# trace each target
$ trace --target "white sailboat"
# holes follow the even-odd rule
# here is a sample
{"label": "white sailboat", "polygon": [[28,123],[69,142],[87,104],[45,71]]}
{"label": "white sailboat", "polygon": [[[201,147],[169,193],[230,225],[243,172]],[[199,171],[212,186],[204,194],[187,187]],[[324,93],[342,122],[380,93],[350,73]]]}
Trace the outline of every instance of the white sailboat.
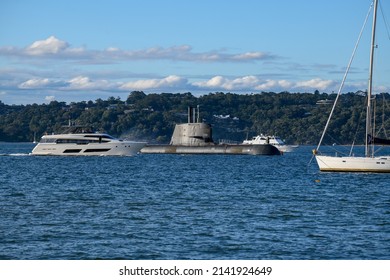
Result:
{"label": "white sailboat", "polygon": [[[321,155],[319,151],[320,147],[334,110],[336,104],[349,69],[351,65],[356,49],[356,46],[355,48],[339,91],[321,138],[321,139],[317,147],[313,152],[319,167],[320,171],[349,172],[390,172],[390,155],[386,156],[375,156],[374,152],[375,138],[373,142],[370,135],[375,135],[371,132],[373,131],[372,116],[372,106],[371,102],[372,94],[372,85],[374,52],[376,47],[375,43],[376,21],[377,16],[378,0],[373,0],[373,7],[374,5],[370,55],[369,77],[368,86],[366,116],[365,156],[333,156]],[[360,41],[361,34],[360,33],[359,39]]]}

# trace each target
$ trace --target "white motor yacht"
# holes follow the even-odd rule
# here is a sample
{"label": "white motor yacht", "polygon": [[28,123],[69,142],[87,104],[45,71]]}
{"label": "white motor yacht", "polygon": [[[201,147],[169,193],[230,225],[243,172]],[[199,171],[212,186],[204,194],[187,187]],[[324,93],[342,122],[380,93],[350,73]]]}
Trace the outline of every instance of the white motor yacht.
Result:
{"label": "white motor yacht", "polygon": [[276,147],[282,152],[290,152],[295,148],[299,146],[297,145],[286,145],[284,141],[279,137],[274,135],[270,136],[261,134],[256,136],[255,136],[250,140],[244,140],[242,144],[253,144],[251,145],[260,144],[270,144]]}
{"label": "white motor yacht", "polygon": [[146,144],[146,142],[127,141],[118,139],[104,133],[93,132],[92,130],[81,126],[69,126],[67,132],[60,134],[43,135],[39,142],[31,152],[32,155],[44,155],[67,156],[131,156],[137,154]]}

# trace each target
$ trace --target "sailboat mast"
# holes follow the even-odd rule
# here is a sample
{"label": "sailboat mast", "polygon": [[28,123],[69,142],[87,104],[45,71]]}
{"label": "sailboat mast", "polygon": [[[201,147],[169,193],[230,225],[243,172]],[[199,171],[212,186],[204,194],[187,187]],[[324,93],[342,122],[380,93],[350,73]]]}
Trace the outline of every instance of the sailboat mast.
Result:
{"label": "sailboat mast", "polygon": [[372,119],[371,104],[372,88],[372,84],[374,57],[374,51],[376,46],[375,43],[376,21],[377,17],[377,10],[378,0],[374,0],[373,22],[372,27],[371,49],[370,54],[369,76],[368,83],[367,105],[366,126],[366,134],[365,149],[365,153],[366,157],[370,156],[372,151],[371,152],[371,147],[369,143],[368,135],[372,135],[372,123],[371,117]]}

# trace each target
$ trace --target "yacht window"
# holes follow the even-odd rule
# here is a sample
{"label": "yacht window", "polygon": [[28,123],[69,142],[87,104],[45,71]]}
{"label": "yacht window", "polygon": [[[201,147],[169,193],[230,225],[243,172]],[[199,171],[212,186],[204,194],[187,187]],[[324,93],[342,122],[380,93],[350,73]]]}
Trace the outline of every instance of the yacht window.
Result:
{"label": "yacht window", "polygon": [[98,152],[106,152],[110,150],[109,148],[107,149],[87,149],[83,152],[85,153]]}
{"label": "yacht window", "polygon": [[40,143],[55,143],[56,141],[56,139],[54,138],[42,138],[40,141]]}
{"label": "yacht window", "polygon": [[82,149],[67,149],[62,153],[79,153],[81,150]]}
{"label": "yacht window", "polygon": [[104,143],[111,142],[108,140],[103,140],[99,141],[99,139],[52,139],[55,141],[51,141],[59,144],[69,144],[86,145],[92,143]]}
{"label": "yacht window", "polygon": [[96,138],[111,139],[115,139],[115,138],[108,135],[93,135],[87,134],[89,135],[84,135],[84,137]]}
{"label": "yacht window", "polygon": [[81,145],[79,144],[84,144],[84,145],[89,143],[93,141],[89,140],[79,139],[57,139],[56,143],[59,144],[76,144]]}

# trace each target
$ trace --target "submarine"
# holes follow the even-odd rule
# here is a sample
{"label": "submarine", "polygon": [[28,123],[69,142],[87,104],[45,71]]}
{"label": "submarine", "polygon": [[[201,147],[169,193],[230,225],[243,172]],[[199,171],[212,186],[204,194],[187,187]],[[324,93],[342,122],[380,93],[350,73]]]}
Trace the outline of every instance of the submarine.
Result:
{"label": "submarine", "polygon": [[212,136],[212,128],[210,124],[199,121],[199,105],[197,115],[194,107],[188,107],[188,123],[176,124],[169,144],[162,145],[156,144],[146,144],[140,151],[140,153],[145,154],[211,154],[234,155],[265,155],[269,156],[278,155],[282,155],[278,148],[268,143],[264,144],[234,144],[224,143],[218,144],[213,141]]}

